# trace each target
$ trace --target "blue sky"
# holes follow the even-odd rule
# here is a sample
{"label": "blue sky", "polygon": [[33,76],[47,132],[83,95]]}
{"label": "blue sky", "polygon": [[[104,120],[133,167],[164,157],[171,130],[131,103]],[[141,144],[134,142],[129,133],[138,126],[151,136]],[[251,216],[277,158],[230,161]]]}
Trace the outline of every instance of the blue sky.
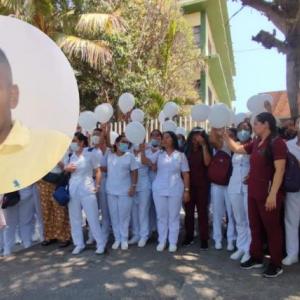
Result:
{"label": "blue sky", "polygon": [[[237,73],[235,79],[236,101],[234,105],[237,112],[247,111],[246,105],[247,101],[252,95],[263,92],[282,90],[286,90],[285,75],[285,56],[278,53],[276,49],[269,50],[265,49],[259,44],[251,40],[252,36],[257,34],[262,29],[272,32],[274,27],[268,19],[253,9],[248,8],[244,8],[240,13],[231,20],[231,31],[234,50],[235,62]],[[241,4],[228,0],[229,15],[230,17],[241,8]],[[278,37],[282,37],[281,33],[277,30]]]}

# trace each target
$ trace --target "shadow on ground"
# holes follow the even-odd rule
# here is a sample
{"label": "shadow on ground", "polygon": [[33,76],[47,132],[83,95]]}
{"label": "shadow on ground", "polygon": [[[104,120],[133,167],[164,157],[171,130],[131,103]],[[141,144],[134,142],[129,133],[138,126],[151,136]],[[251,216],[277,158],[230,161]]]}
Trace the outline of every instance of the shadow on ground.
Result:
{"label": "shadow on ground", "polygon": [[211,250],[200,253],[198,244],[180,249],[175,255],[167,252],[159,253],[155,251],[155,243],[152,243],[142,250],[133,245],[128,251],[110,250],[105,256],[96,256],[92,249],[88,249],[78,256],[71,256],[71,247],[64,250],[59,250],[52,246],[44,248],[38,245],[26,251],[22,251],[10,258],[0,258],[0,299],[31,299],[52,299],[147,299],[241,299],[289,299],[293,300],[300,299],[300,264],[285,269],[284,275],[276,279],[269,280],[261,278],[261,271],[245,271],[240,269],[238,264],[230,260],[228,252]]}

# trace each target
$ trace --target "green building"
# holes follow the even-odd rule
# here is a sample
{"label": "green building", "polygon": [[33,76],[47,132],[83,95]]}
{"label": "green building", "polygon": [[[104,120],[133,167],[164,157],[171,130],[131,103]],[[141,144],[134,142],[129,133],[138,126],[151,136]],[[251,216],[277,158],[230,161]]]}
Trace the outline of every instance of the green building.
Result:
{"label": "green building", "polygon": [[205,103],[210,105],[220,101],[225,103],[231,107],[235,97],[233,78],[236,74],[234,60],[227,5],[225,0],[179,0],[179,4],[181,5],[186,18],[193,29],[195,41],[205,59],[206,63],[205,71],[200,72],[197,84],[201,98]]}

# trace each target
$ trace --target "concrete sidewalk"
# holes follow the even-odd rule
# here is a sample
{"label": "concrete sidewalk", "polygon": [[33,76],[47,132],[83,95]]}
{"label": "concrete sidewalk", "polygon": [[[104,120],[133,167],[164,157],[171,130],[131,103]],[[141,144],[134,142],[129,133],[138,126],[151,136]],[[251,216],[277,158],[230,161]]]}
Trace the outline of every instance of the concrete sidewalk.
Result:
{"label": "concrete sidewalk", "polygon": [[227,251],[218,251],[211,249],[206,252],[200,252],[198,243],[186,248],[180,248],[176,254],[171,254],[166,251],[158,254],[155,249],[156,244],[152,243],[141,250],[134,245],[128,251],[114,250],[103,256],[96,256],[91,248],[78,256],[71,256],[71,247],[65,250],[59,250],[52,246],[45,248],[38,245],[26,251],[22,251],[10,258],[0,258],[0,299],[26,299],[30,300],[63,299],[153,299],[157,300],[163,299],[256,299],[289,299],[293,300],[300,299],[300,264],[286,269],[283,275],[276,279],[263,279],[260,274],[262,270],[246,271],[240,269],[238,263],[231,261]]}

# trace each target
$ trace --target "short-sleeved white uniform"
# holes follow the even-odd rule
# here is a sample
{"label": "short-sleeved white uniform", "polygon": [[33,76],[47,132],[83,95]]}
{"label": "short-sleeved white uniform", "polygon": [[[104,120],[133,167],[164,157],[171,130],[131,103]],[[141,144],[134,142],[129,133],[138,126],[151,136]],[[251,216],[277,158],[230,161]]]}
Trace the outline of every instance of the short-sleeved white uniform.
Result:
{"label": "short-sleeved white uniform", "polygon": [[177,196],[183,194],[184,188],[184,184],[181,175],[182,172],[189,172],[189,168],[187,159],[185,154],[175,150],[169,157],[166,151],[160,151],[157,157],[157,174],[152,186],[153,192],[159,196]]}
{"label": "short-sleeved white uniform", "polygon": [[122,196],[127,196],[129,189],[131,185],[131,176],[130,172],[138,169],[139,167],[137,162],[135,158],[132,153],[127,152],[120,156],[119,156],[114,153],[109,153],[107,160],[107,175],[106,188],[106,192],[111,195]]}

